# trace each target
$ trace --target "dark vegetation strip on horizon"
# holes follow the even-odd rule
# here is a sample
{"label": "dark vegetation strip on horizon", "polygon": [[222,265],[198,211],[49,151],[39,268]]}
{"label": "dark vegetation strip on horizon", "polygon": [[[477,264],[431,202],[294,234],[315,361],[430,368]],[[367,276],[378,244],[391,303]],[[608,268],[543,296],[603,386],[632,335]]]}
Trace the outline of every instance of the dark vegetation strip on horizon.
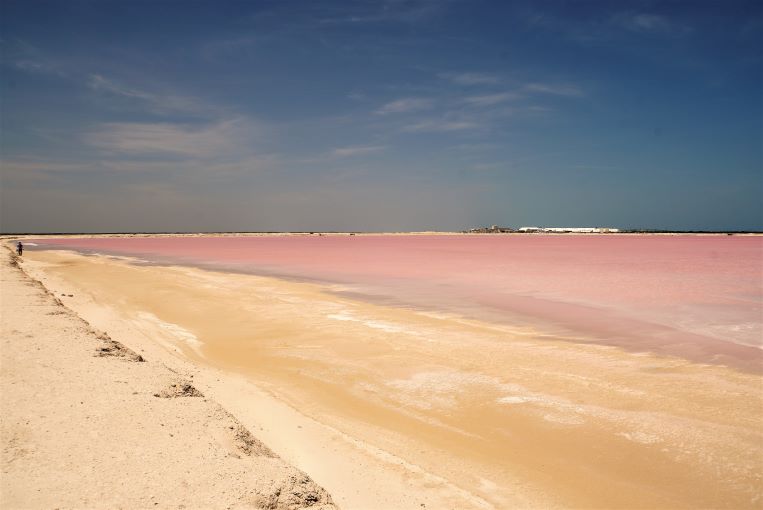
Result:
{"label": "dark vegetation strip on horizon", "polygon": [[[63,232],[0,232],[0,236],[27,236],[31,235],[42,236],[73,235],[160,235],[215,234],[375,234],[398,233],[416,233],[427,232],[469,234],[465,231],[444,231],[432,230],[430,231],[114,231],[92,232],[77,232],[73,231]],[[650,229],[621,229],[617,232],[586,232],[585,235],[649,234],[763,234],[763,230],[672,230]],[[493,234],[550,235],[581,234],[574,232],[527,232],[513,231]]]}

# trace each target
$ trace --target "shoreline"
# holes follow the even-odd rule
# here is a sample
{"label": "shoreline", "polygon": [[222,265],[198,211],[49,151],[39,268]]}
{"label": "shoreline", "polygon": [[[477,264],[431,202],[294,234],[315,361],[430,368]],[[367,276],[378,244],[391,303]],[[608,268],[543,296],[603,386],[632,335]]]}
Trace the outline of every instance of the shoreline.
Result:
{"label": "shoreline", "polygon": [[[137,250],[122,250],[117,247],[50,245],[41,240],[41,245],[32,244],[36,251],[67,250],[87,256],[102,256],[153,267],[190,267],[222,274],[250,275],[328,288],[338,296],[380,305],[433,313],[445,313],[470,320],[487,322],[511,327],[519,325],[543,331],[546,336],[578,343],[593,343],[607,347],[615,347],[635,353],[647,352],[657,356],[677,357],[695,363],[728,366],[755,374],[763,374],[763,347],[753,329],[742,333],[733,329],[735,323],[727,317],[707,317],[704,323],[686,324],[694,318],[673,306],[668,312],[656,305],[651,309],[628,307],[628,303],[610,302],[606,299],[581,299],[571,294],[554,296],[554,288],[546,295],[533,289],[501,291],[494,286],[488,291],[466,287],[458,288],[455,283],[447,283],[451,298],[416,295],[419,287],[399,283],[395,286],[380,284],[371,278],[349,278],[339,273],[327,273],[298,266],[261,264],[248,266],[236,260],[205,260],[192,251],[170,255]],[[651,274],[651,282],[642,279],[642,284],[654,286],[660,284]],[[631,283],[625,278],[611,283],[613,287]],[[322,244],[306,246],[301,250],[321,249]],[[346,249],[362,251],[362,245],[353,244]],[[727,321],[726,330],[716,323],[718,318]],[[604,273],[592,271],[588,278],[602,277]],[[737,321],[754,321],[755,317],[739,317]],[[545,277],[539,272],[534,278],[540,281]],[[318,250],[317,255],[333,255]]]}
{"label": "shoreline", "polygon": [[[629,483],[642,488],[632,496],[653,507],[681,507],[683,499],[722,507],[718,500],[701,500],[691,492],[711,482],[703,477],[700,458],[716,455],[716,462],[735,454],[751,459],[756,448],[742,438],[729,437],[718,442],[713,436],[728,433],[728,427],[750,426],[737,407],[760,404],[727,402],[735,414],[722,424],[706,413],[729,384],[740,397],[749,391],[749,377],[720,367],[707,367],[677,360],[623,353],[612,347],[563,345],[546,339],[537,342],[530,331],[501,330],[517,339],[508,351],[498,345],[484,325],[474,321],[453,322],[323,294],[320,286],[242,275],[209,274],[196,268],[136,266],[106,258],[65,255],[67,266],[40,268],[50,283],[53,273],[70,280],[57,286],[83,285],[70,300],[77,310],[110,325],[109,330],[129,334],[139,322],[148,343],[165,333],[167,344],[152,347],[170,353],[173,345],[192,357],[194,352],[164,323],[179,326],[205,342],[206,362],[210,382],[218,378],[213,395],[256,431],[261,426],[264,441],[283,457],[301,467],[331,492],[339,506],[370,508],[340,492],[365,487],[372,493],[410,495],[411,476],[417,482],[416,499],[379,507],[440,507],[459,500],[458,507],[490,508],[512,505],[553,507],[596,504],[573,485],[563,485],[532,470],[533,463],[550,461],[545,471],[572,474],[574,470],[595,468],[585,452],[591,443],[605,449],[612,458],[602,476],[601,483],[626,490],[618,472],[630,469]],[[228,335],[235,339],[242,329],[274,328],[282,316],[294,323],[293,313],[307,314],[313,331],[326,330],[327,345],[315,338],[308,341],[284,324],[262,338],[263,347],[250,355],[239,350],[244,344],[219,342]],[[139,304],[162,322],[141,320],[123,301],[132,294],[95,284],[107,275],[112,287],[119,281],[140,286],[143,279],[164,292],[177,283],[184,291],[165,295],[164,302],[153,305],[142,298]],[[505,423],[522,434],[524,446],[474,423],[471,410],[468,421],[453,421],[451,406],[463,398],[476,403],[487,397],[505,402],[479,419],[486,425]],[[386,344],[391,348],[379,361],[401,349],[414,361],[424,353],[431,361],[414,363],[422,372],[408,372],[394,362],[386,372],[359,372],[348,379],[361,359],[352,353],[361,348],[370,355]],[[239,305],[261,321],[204,330],[204,324],[166,308],[166,301],[180,301],[193,308],[199,299],[210,304],[220,301],[226,307],[207,311],[224,323],[240,319]],[[493,363],[473,357],[482,349],[518,373],[494,387],[503,369],[483,375],[445,367],[453,361],[431,359],[434,353],[440,350],[487,368]],[[256,386],[268,395],[256,405],[289,410],[280,421],[265,423],[253,416],[240,389]],[[686,492],[643,494],[662,482],[643,475],[662,463],[661,476],[675,476],[669,468],[687,470]],[[671,453],[689,418],[697,438],[678,468]],[[431,353],[418,335],[409,343],[399,323],[438,335]],[[691,386],[702,380],[710,394],[663,386],[680,380]],[[450,334],[486,339],[464,348],[447,340]],[[317,442],[333,448],[330,466],[321,454],[304,446]],[[329,307],[334,318],[310,318],[314,307]],[[252,294],[277,297],[279,302],[248,302]],[[613,506],[621,495],[616,492],[595,496]],[[451,404],[449,393],[436,393],[443,386],[464,395]],[[236,367],[255,354],[256,371]],[[352,471],[359,465],[375,480],[360,478]],[[757,469],[752,463],[735,476],[748,477]],[[573,437],[582,450],[565,454]],[[464,447],[460,462],[453,465],[452,452]],[[390,409],[385,399],[408,398]],[[332,373],[344,390],[323,378]],[[715,480],[715,491],[722,491],[727,481]],[[520,381],[535,388],[517,393]],[[676,415],[674,409],[679,401],[688,409]],[[377,344],[356,341],[371,334]],[[343,335],[349,335],[346,351],[334,351],[344,345]],[[749,506],[740,492],[736,506]],[[638,393],[658,399],[648,405]],[[505,463],[497,479],[496,461]],[[482,454],[481,441],[493,441]],[[334,353],[327,359],[318,346]],[[107,303],[113,316],[102,314]],[[421,404],[446,407],[428,410]],[[393,410],[407,408],[408,416]],[[436,449],[424,455],[420,448]],[[218,296],[216,288],[227,290]]]}
{"label": "shoreline", "polygon": [[328,494],[300,471],[286,464],[215,400],[206,395],[207,389],[187,367],[169,365],[128,340],[124,343],[96,329],[20,266],[18,257],[12,254],[2,263],[3,329],[2,411],[3,463],[1,501],[6,508],[85,507],[89,508],[138,507],[179,507],[239,508],[264,505],[280,509],[309,507],[324,510],[335,509]]}
{"label": "shoreline", "polygon": [[450,482],[371,444],[348,435],[329,424],[318,421],[305,414],[298,403],[277,397],[265,386],[254,384],[251,379],[233,369],[200,362],[192,347],[188,346],[182,330],[152,318],[145,320],[137,328],[135,321],[127,319],[111,304],[100,303],[87,297],[87,289],[51,276],[44,267],[27,259],[23,262],[27,270],[40,279],[57,294],[65,293],[61,298],[66,305],[99,329],[107,331],[112,338],[120,340],[130,339],[130,343],[139,346],[140,352],[159,360],[173,371],[190,374],[191,379],[210,396],[231,412],[281,458],[305,472],[321,486],[326,488],[339,508],[361,508],[371,510],[441,508],[485,509],[493,506]]}
{"label": "shoreline", "polygon": [[256,237],[289,236],[358,236],[362,237],[375,236],[458,236],[477,237],[524,236],[537,237],[548,236],[552,237],[569,236],[602,236],[606,237],[629,236],[763,236],[763,232],[753,231],[635,231],[603,232],[497,232],[492,233],[457,231],[421,231],[377,232],[348,231],[344,232],[323,232],[319,231],[309,232],[169,232],[98,232],[94,233],[80,232],[68,232],[60,233],[52,232],[30,233],[23,232],[15,233],[0,233],[0,240],[15,240],[32,239],[38,237],[73,238],[115,238],[148,237]]}

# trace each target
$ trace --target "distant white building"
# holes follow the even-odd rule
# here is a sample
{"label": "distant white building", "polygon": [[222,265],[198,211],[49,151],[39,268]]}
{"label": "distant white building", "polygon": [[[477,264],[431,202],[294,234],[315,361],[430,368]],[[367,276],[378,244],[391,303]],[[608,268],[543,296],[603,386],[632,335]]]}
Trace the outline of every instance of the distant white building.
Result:
{"label": "distant white building", "polygon": [[621,231],[619,229],[606,227],[522,227],[517,230],[520,232],[538,232],[561,233],[616,233]]}

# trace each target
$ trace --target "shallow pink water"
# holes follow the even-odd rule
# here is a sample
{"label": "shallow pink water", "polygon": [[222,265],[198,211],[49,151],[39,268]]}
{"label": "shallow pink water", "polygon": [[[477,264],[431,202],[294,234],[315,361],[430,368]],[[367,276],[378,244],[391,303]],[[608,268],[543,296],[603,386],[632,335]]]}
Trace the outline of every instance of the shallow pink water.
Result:
{"label": "shallow pink water", "polygon": [[33,241],[43,247],[63,247],[88,251],[138,256],[153,262],[195,264],[217,268],[328,281],[348,285],[351,291],[396,303],[457,312],[476,317],[560,328],[595,341],[637,350],[680,355],[696,361],[731,364],[760,370],[763,360],[763,237],[751,236],[560,235],[408,236],[301,236],[48,239]]}

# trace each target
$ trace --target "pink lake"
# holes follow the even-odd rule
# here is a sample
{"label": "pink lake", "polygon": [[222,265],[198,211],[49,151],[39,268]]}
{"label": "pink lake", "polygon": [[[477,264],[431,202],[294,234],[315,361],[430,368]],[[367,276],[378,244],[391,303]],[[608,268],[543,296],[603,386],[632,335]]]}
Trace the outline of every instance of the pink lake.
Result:
{"label": "pink lake", "polygon": [[530,235],[327,235],[236,237],[165,237],[34,239],[28,249],[63,248],[86,252],[134,256],[153,263],[194,265],[219,270],[236,271],[341,284],[341,292],[387,304],[455,313],[474,318],[533,327],[569,341],[587,341],[622,347],[628,350],[680,356],[695,362],[725,364],[748,370],[763,371],[763,236],[691,235]]}

